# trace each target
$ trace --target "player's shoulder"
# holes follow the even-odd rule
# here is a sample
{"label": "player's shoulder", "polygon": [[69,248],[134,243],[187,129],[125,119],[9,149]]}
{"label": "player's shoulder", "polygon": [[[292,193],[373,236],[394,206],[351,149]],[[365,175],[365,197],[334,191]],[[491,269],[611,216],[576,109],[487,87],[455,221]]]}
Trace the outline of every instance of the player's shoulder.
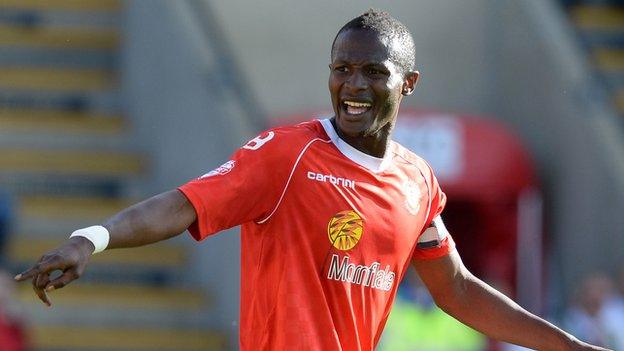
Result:
{"label": "player's shoulder", "polygon": [[327,138],[319,121],[315,120],[310,121],[297,124],[274,127],[266,130],[262,132],[242,146],[239,150],[241,157],[247,155],[269,159],[279,160],[285,157],[287,158],[298,155],[311,141]]}
{"label": "player's shoulder", "polygon": [[323,135],[323,129],[320,121],[316,120],[311,120],[303,122],[296,124],[286,125],[275,127],[269,130],[280,136],[281,138],[294,140],[301,139],[307,140],[324,136]]}
{"label": "player's shoulder", "polygon": [[424,158],[397,142],[393,140],[392,145],[393,158],[396,164],[403,167],[408,168],[414,168],[418,169],[421,173],[425,175],[429,175],[432,171],[430,165]]}
{"label": "player's shoulder", "polygon": [[279,144],[283,147],[285,145],[295,149],[299,146],[303,146],[315,139],[328,139],[319,120],[311,120],[302,123],[280,126],[272,128],[260,134],[259,137],[269,137],[275,140],[275,144]]}

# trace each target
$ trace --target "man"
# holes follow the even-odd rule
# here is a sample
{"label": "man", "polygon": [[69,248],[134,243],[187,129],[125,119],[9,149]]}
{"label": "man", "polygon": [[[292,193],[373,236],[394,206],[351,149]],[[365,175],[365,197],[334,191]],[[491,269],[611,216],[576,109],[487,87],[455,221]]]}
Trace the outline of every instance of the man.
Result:
{"label": "man", "polygon": [[[108,248],[140,246],[169,238],[188,229],[195,239],[200,240],[223,229],[242,224],[242,262],[240,344],[242,350],[373,350],[380,337],[400,280],[410,264],[414,266],[440,307],[461,321],[495,338],[542,350],[604,350],[584,343],[526,311],[470,274],[463,265],[440,218],[446,200],[430,168],[422,159],[390,140],[402,97],[412,94],[419,75],[414,68],[414,43],[407,28],[388,14],[371,10],[346,24],[338,33],[332,45],[329,86],[335,117],[271,130],[248,142],[222,166],[176,189],[156,196],[120,212],[101,225],[75,231],[65,244],[43,256],[35,266],[15,278],[21,281],[31,278],[35,292],[44,303],[51,304],[46,293],[64,286],[81,275],[92,253]],[[50,271],[63,270],[61,277],[50,281]]]}

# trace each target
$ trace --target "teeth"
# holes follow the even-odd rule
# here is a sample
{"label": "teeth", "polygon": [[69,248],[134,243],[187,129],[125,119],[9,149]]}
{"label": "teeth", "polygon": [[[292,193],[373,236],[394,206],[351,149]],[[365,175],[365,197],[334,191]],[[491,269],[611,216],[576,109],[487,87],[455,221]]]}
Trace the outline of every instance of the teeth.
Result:
{"label": "teeth", "polygon": [[345,104],[352,107],[369,107],[372,105],[369,103],[363,102],[345,101],[344,100],[344,104]]}

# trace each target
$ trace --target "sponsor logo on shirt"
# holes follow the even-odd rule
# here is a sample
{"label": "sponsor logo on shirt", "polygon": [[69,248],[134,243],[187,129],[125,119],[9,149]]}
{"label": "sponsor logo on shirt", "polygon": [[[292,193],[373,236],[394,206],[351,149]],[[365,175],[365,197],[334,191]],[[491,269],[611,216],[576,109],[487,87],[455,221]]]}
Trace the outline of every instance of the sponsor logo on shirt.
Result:
{"label": "sponsor logo on shirt", "polygon": [[308,179],[313,180],[320,182],[328,182],[332,184],[355,190],[355,181],[344,178],[331,175],[326,175],[319,173],[308,171],[307,176]]}
{"label": "sponsor logo on shirt", "polygon": [[[356,264],[351,262],[350,256],[346,255],[342,257],[337,254],[333,254],[330,263],[327,278],[336,281],[340,281],[386,291],[391,290],[396,276],[395,272],[391,271],[388,264],[383,270],[380,262],[374,262],[370,264]],[[343,251],[349,250],[355,247],[360,240],[364,232],[364,221],[360,215],[353,210],[346,210],[337,213],[331,218],[328,224],[328,235],[330,242],[334,248]]]}
{"label": "sponsor logo on shirt", "polygon": [[233,160],[229,160],[217,168],[201,176],[200,179],[213,176],[220,175],[224,175],[228,173],[233,169],[235,165],[235,161]]}
{"label": "sponsor logo on shirt", "polygon": [[359,242],[364,230],[363,220],[359,214],[352,210],[347,210],[336,213],[330,220],[328,224],[328,236],[331,243],[335,248],[343,251],[352,249]]}
{"label": "sponsor logo on shirt", "polygon": [[402,189],[405,197],[404,206],[410,214],[415,215],[417,214],[420,208],[421,191],[418,185],[415,181],[411,180],[407,180],[407,181],[403,183]]}
{"label": "sponsor logo on shirt", "polygon": [[385,291],[391,291],[396,276],[395,272],[391,271],[389,265],[386,265],[385,269],[381,269],[381,263],[375,262],[368,265],[357,264],[350,262],[350,256],[345,256],[341,259],[339,255],[333,253],[331,260],[327,277],[331,280],[347,282]]}

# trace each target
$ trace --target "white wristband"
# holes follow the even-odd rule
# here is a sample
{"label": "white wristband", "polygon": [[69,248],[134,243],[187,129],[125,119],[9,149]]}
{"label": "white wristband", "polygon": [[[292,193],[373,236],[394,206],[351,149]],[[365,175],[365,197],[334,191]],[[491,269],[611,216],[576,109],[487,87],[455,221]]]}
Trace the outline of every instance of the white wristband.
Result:
{"label": "white wristband", "polygon": [[98,225],[80,229],[73,232],[70,237],[80,236],[85,238],[92,242],[95,248],[93,254],[98,253],[106,249],[109,243],[110,235],[108,231],[105,227]]}

